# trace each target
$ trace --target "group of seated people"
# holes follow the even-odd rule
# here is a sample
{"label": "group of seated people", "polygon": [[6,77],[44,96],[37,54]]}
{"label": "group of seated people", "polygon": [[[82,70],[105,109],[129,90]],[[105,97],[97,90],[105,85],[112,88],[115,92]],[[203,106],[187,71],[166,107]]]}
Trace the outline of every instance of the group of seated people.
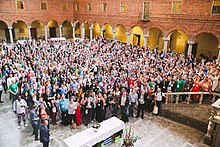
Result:
{"label": "group of seated people", "polygon": [[[188,58],[169,50],[166,52],[160,52],[157,47],[154,49],[128,45],[115,41],[109,41],[102,38],[96,38],[90,41],[78,39],[74,40],[60,41],[42,40],[38,41],[32,40],[19,45],[19,43],[8,46],[4,43],[0,44],[0,103],[3,91],[9,91],[13,106],[14,111],[18,117],[18,128],[21,128],[21,117],[24,121],[24,125],[27,126],[26,119],[29,118],[35,134],[35,140],[38,140],[38,134],[39,122],[51,119],[51,124],[56,125],[57,121],[61,119],[62,124],[74,128],[83,124],[88,126],[93,119],[100,122],[113,116],[121,118],[124,122],[128,122],[130,117],[139,117],[144,118],[144,112],[151,113],[155,104],[158,108],[156,115],[160,114],[161,109],[161,105],[167,97],[166,93],[177,92],[196,92],[200,91],[209,92],[220,92],[220,64],[216,61],[197,61],[196,58]],[[176,102],[175,97],[171,97],[168,102]],[[186,101],[186,96],[182,96],[180,101]],[[198,100],[198,94],[192,97]],[[137,113],[135,113],[135,107],[137,107]]]}

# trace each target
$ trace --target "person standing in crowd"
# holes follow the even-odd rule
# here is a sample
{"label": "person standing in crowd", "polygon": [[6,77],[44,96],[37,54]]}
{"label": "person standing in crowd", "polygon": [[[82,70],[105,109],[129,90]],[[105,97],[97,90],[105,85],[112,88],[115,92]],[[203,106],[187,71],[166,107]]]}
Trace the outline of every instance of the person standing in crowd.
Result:
{"label": "person standing in crowd", "polygon": [[4,88],[3,87],[3,81],[1,77],[0,80],[0,103],[3,103],[2,98],[2,93]]}
{"label": "person standing in crowd", "polygon": [[49,147],[50,137],[50,135],[48,125],[48,120],[44,120],[42,123],[42,125],[40,127],[40,142],[43,143],[43,147]]}
{"label": "person standing in crowd", "polygon": [[85,108],[83,118],[83,122],[86,127],[91,121],[91,117],[93,106],[93,102],[92,104],[91,98],[86,98],[85,105],[84,104]]}
{"label": "person standing in crowd", "polygon": [[22,128],[21,127],[21,117],[24,123],[24,126],[27,127],[26,118],[26,112],[27,104],[25,100],[21,99],[21,96],[19,95],[17,100],[14,101],[13,106],[13,110],[17,115],[18,125],[18,129]]}
{"label": "person standing in crowd", "polygon": [[[12,73],[10,73],[8,78],[7,79],[7,88],[9,91],[9,86],[12,84],[12,80],[14,80],[14,77],[12,77]],[[10,91],[10,101],[12,98],[11,92]]]}
{"label": "person standing in crowd", "polygon": [[141,118],[144,119],[145,104],[147,100],[147,92],[146,94],[145,90],[142,90],[140,94],[138,96],[138,110],[136,118],[138,118],[140,114],[140,110],[141,112]]}
{"label": "person standing in crowd", "polygon": [[[203,80],[200,82],[201,88],[203,92],[211,92],[211,91],[212,86],[211,88],[212,84],[211,80],[207,77],[209,76],[205,76]],[[204,96],[204,100],[209,98],[210,95],[209,94],[205,94]]]}
{"label": "person standing in crowd", "polygon": [[68,125],[68,108],[69,100],[64,98],[66,97],[63,95],[62,94],[61,99],[59,102],[59,112],[61,113],[62,117],[62,122],[60,122],[64,125]]}
{"label": "person standing in crowd", "polygon": [[156,93],[154,93],[154,100],[155,104],[158,108],[158,113],[155,115],[158,116],[161,112],[161,106],[163,97],[165,97],[165,94],[161,92],[161,90],[162,89],[158,88]]}
{"label": "person standing in crowd", "polygon": [[58,124],[56,123],[57,111],[58,111],[57,108],[56,103],[53,99],[51,102],[51,109],[50,113],[51,111],[52,124],[54,125]]}
{"label": "person standing in crowd", "polygon": [[128,120],[128,111],[129,99],[127,95],[127,92],[124,90],[123,90],[121,98],[119,100],[119,106],[121,109],[121,111],[122,121],[127,122],[128,122],[129,118]]}
{"label": "person standing in crowd", "polygon": [[38,126],[39,118],[38,116],[37,118],[37,112],[36,114],[37,106],[35,105],[33,105],[30,111],[30,121],[33,128],[33,135],[35,135],[35,141],[36,141],[40,140],[38,138],[38,130],[39,124]]}
{"label": "person standing in crowd", "polygon": [[10,85],[9,88],[11,95],[12,101],[12,105],[13,103],[17,98],[18,90],[18,86],[19,82],[14,82],[16,81],[12,80]]}
{"label": "person standing in crowd", "polygon": [[76,101],[77,103],[76,116],[76,126],[80,126],[81,124],[81,119],[82,117],[81,112],[81,108],[82,102],[81,104],[79,99],[78,97]]}
{"label": "person standing in crowd", "polygon": [[[196,76],[194,81],[193,86],[190,91],[195,92],[199,92],[201,89],[200,81],[201,83],[200,79],[202,79],[198,76]],[[196,100],[198,101],[199,99],[199,95],[198,94],[194,94],[192,97]]]}
{"label": "person standing in crowd", "polygon": [[117,95],[116,94],[115,90],[111,92],[113,93],[109,102],[110,106],[110,108],[112,115],[113,116],[117,117],[118,113],[118,108],[119,100]]}
{"label": "person standing in crowd", "polygon": [[98,97],[96,99],[96,121],[100,122],[99,123],[103,121],[104,106],[105,102],[103,97],[101,93],[98,93]]}
{"label": "person standing in crowd", "polygon": [[69,124],[72,129],[72,124],[76,122],[76,113],[75,115],[77,107],[77,102],[74,102],[73,98],[70,98],[70,103],[68,105],[68,114],[69,118],[68,121],[69,119]]}
{"label": "person standing in crowd", "polygon": [[136,93],[136,89],[132,89],[132,91],[129,95],[129,117],[134,117],[134,107],[137,102],[138,98],[138,94]]}

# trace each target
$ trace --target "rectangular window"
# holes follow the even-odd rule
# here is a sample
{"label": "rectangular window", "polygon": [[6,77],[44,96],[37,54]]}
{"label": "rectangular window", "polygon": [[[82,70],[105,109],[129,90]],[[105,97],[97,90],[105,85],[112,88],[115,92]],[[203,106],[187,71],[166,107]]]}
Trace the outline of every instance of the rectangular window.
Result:
{"label": "rectangular window", "polygon": [[125,3],[121,2],[120,9],[121,12],[125,12],[126,10],[126,8]]}
{"label": "rectangular window", "polygon": [[87,10],[90,11],[91,11],[91,4],[89,2],[87,5]]}
{"label": "rectangular window", "polygon": [[213,3],[212,10],[212,14],[220,14],[220,0],[214,0]]}
{"label": "rectangular window", "polygon": [[106,12],[107,10],[107,3],[103,3],[102,6],[102,11]]}
{"label": "rectangular window", "polygon": [[182,1],[180,0],[176,0],[172,2],[172,13],[179,14],[182,12]]}
{"label": "rectangular window", "polygon": [[19,9],[24,9],[24,6],[23,1],[21,1],[17,0],[16,3],[16,8]]}
{"label": "rectangular window", "polygon": [[144,20],[148,20],[149,19],[150,11],[150,2],[145,2],[144,1],[143,6],[142,19]]}
{"label": "rectangular window", "polygon": [[75,11],[79,11],[79,4],[75,4]]}
{"label": "rectangular window", "polygon": [[47,10],[47,4],[45,3],[41,3],[41,10]]}
{"label": "rectangular window", "polygon": [[68,4],[66,3],[64,3],[60,6],[62,6],[62,10],[65,10],[63,11],[68,10]]}

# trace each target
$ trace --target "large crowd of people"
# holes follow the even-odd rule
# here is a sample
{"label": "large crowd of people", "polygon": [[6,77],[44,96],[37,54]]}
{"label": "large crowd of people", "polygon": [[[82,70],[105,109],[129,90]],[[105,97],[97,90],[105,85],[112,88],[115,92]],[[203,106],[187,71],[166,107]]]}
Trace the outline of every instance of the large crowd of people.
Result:
{"label": "large crowd of people", "polygon": [[[3,42],[0,46],[0,102],[3,103],[1,99],[2,92],[9,92],[13,107],[13,111],[17,114],[18,120],[18,128],[21,128],[21,118],[27,127],[26,119],[29,118],[34,131],[35,140],[38,140],[38,131],[40,121],[47,127],[48,119],[50,124],[56,125],[58,120],[61,120],[62,125],[70,125],[71,129],[82,124],[88,126],[93,119],[99,122],[114,116],[118,117],[125,122],[129,122],[129,117],[139,117],[144,118],[144,113],[152,113],[155,104],[159,109],[156,115],[160,114],[161,106],[167,97],[165,93],[172,92],[195,92],[202,91],[209,92],[211,91],[220,92],[220,64],[216,61],[208,61],[185,57],[181,54],[177,54],[169,49],[164,52],[160,52],[158,48],[152,49],[148,48],[141,48],[137,46],[127,45],[121,42],[104,40],[104,38],[96,38],[90,41],[80,39],[64,41],[37,41],[33,40],[22,43],[18,43],[8,46]],[[169,102],[175,102],[175,95],[169,98]],[[184,95],[179,98],[183,102],[187,100]],[[200,95],[194,95],[192,99],[197,100]],[[137,107],[137,113],[133,108]]]}

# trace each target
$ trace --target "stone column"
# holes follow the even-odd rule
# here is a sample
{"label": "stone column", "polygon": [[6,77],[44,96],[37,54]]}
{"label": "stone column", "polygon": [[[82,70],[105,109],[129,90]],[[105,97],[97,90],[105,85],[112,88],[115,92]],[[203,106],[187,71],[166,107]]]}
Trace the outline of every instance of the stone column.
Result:
{"label": "stone column", "polygon": [[60,38],[62,38],[62,27],[64,26],[61,25],[59,26]]}
{"label": "stone column", "polygon": [[104,35],[104,27],[102,27],[101,30],[101,36],[103,39]]}
{"label": "stone column", "polygon": [[218,45],[219,52],[217,60],[218,63],[220,63],[220,45]]}
{"label": "stone column", "polygon": [[163,37],[164,42],[163,53],[166,53],[168,45],[168,41],[171,39],[167,37]]}
{"label": "stone column", "polygon": [[93,38],[93,27],[91,27],[93,26],[89,27],[90,33],[90,42]]}
{"label": "stone column", "polygon": [[84,39],[85,37],[85,32],[84,23],[82,23],[81,28],[81,38]]}
{"label": "stone column", "polygon": [[127,45],[130,45],[130,32],[126,32],[127,38]]}
{"label": "stone column", "polygon": [[47,42],[48,37],[47,34],[47,30],[48,26],[44,26],[45,36],[45,41]]}
{"label": "stone column", "polygon": [[75,39],[75,24],[72,26],[73,30],[73,39]]}
{"label": "stone column", "polygon": [[31,35],[31,26],[28,26],[28,37],[31,41],[32,36]]}
{"label": "stone column", "polygon": [[149,35],[150,34],[145,34],[143,35],[144,37],[144,47],[147,47],[147,43]]}
{"label": "stone column", "polygon": [[186,42],[188,43],[188,49],[187,56],[191,56],[192,54],[192,48],[194,43],[195,45],[195,42],[191,41]]}
{"label": "stone column", "polygon": [[13,39],[13,35],[12,31],[13,27],[8,27],[9,30],[10,40],[11,43],[14,43]]}
{"label": "stone column", "polygon": [[113,40],[115,40],[116,36],[116,29],[113,29],[112,33],[113,31]]}

